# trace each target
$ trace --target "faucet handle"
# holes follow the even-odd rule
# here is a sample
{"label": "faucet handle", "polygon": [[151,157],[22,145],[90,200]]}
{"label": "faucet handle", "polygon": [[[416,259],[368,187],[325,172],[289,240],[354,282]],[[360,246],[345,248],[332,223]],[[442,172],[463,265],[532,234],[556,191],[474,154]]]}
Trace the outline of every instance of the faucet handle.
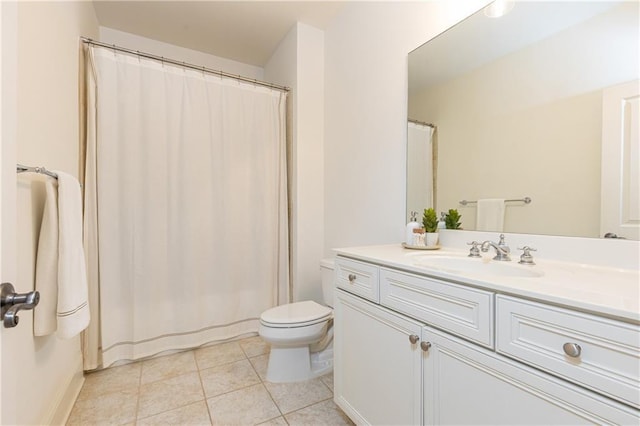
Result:
{"label": "faucet handle", "polygon": [[518,248],[518,250],[523,250],[523,253],[520,258],[519,264],[531,265],[535,265],[535,263],[533,259],[533,257],[530,252],[533,251],[537,251],[536,249],[528,246],[525,246],[521,248]]}
{"label": "faucet handle", "polygon": [[476,241],[472,241],[472,242],[467,243],[467,245],[472,245],[468,257],[481,257],[478,245],[482,244]]}
{"label": "faucet handle", "polygon": [[505,245],[505,236],[504,234],[500,234],[499,237],[499,241],[498,245],[503,246]]}

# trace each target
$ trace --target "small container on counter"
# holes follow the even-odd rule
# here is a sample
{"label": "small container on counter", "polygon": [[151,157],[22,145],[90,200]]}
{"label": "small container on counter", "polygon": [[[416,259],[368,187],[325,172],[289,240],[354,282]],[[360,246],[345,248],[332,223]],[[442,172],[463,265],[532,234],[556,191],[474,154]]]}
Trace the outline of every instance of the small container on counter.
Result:
{"label": "small container on counter", "polygon": [[417,222],[417,215],[418,213],[414,211],[411,212],[411,217],[410,221],[406,226],[406,234],[405,238],[406,238],[405,242],[409,245],[413,245],[413,238],[414,238],[413,234],[414,230],[419,228],[421,227],[420,223]]}
{"label": "small container on counter", "polygon": [[409,244],[413,245],[414,246],[424,246],[425,244],[425,229],[423,228],[417,228],[413,230],[413,236],[412,240]]}

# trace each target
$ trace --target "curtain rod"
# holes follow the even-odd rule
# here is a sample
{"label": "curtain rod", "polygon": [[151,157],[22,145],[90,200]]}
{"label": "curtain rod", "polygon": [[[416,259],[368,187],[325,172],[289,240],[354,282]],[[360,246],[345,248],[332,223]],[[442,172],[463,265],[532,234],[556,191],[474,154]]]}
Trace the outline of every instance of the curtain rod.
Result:
{"label": "curtain rod", "polygon": [[159,56],[144,52],[139,51],[101,42],[85,37],[80,37],[80,39],[83,43],[102,47],[150,59],[204,72],[227,78],[235,79],[241,81],[285,92],[289,92],[291,88],[263,81],[229,73],[223,71],[210,69],[204,66],[200,66]]}
{"label": "curtain rod", "polygon": [[429,123],[411,119],[408,119],[408,122],[416,124],[422,125],[433,128],[434,130],[437,126],[435,124]]}

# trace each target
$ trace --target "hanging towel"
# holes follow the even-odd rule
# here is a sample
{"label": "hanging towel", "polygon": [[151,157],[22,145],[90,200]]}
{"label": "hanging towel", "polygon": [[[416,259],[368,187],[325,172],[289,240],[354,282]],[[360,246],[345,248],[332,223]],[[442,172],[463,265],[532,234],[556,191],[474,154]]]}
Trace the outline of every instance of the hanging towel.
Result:
{"label": "hanging towel", "polygon": [[505,208],[505,199],[479,199],[477,203],[477,208],[476,231],[488,231],[503,232]]}
{"label": "hanging towel", "polygon": [[47,179],[45,183],[45,203],[39,238],[36,263],[35,288],[40,294],[40,301],[37,307],[33,312],[33,326],[34,336],[43,336],[55,333],[57,326],[56,318],[58,293],[58,197],[55,179]]}
{"label": "hanging towel", "polygon": [[67,173],[56,171],[58,178],[58,231],[59,235],[58,248],[58,287],[57,310],[57,335],[61,338],[70,338],[78,334],[88,326],[90,317],[88,302],[88,291],[85,260],[83,247],[81,190],[78,180]]}

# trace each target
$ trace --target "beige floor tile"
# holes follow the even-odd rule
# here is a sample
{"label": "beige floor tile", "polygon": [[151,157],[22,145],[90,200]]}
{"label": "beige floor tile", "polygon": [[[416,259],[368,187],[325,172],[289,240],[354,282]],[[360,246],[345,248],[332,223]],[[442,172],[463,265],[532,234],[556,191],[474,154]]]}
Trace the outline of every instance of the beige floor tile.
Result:
{"label": "beige floor tile", "polygon": [[150,359],[142,362],[141,384],[145,384],[177,376],[191,372],[197,371],[197,368],[193,351],[188,351]]}
{"label": "beige floor tile", "polygon": [[206,402],[204,400],[172,410],[139,420],[136,424],[136,426],[175,425],[211,425]]}
{"label": "beige floor tile", "polygon": [[200,375],[206,398],[213,397],[222,394],[260,383],[260,379],[249,362],[247,359],[225,364],[200,371]]}
{"label": "beige floor tile", "polygon": [[197,371],[163,380],[154,382],[141,386],[140,391],[138,414],[138,418],[143,418],[180,407],[204,399],[204,395]]}
{"label": "beige floor tile", "polygon": [[197,364],[200,370],[213,367],[227,363],[245,359],[246,357],[239,344],[238,341],[234,341],[196,349],[194,352]]}
{"label": "beige floor tile", "polygon": [[309,406],[297,411],[290,413],[285,416],[289,425],[294,426],[300,426],[307,425],[320,426],[325,425],[329,426],[350,425],[354,424],[331,399]]}
{"label": "beige floor tile", "polygon": [[334,379],[333,370],[332,372],[324,375],[320,377],[320,378],[324,384],[328,386],[332,391],[333,393],[334,387]]}
{"label": "beige floor tile", "polygon": [[261,355],[268,354],[270,349],[270,345],[263,340],[260,336],[256,336],[248,338],[239,341],[240,346],[248,358],[249,358]]}
{"label": "beige floor tile", "polygon": [[243,389],[218,396],[207,400],[212,421],[214,425],[255,425],[275,418],[281,415],[278,409],[262,384],[259,384]]}
{"label": "beige floor tile", "polygon": [[267,421],[263,423],[261,423],[257,426],[288,426],[288,424],[284,418],[285,417],[280,416],[279,417]]}
{"label": "beige floor tile", "polygon": [[265,386],[284,415],[285,414],[330,398],[334,393],[318,378],[301,382],[289,383],[275,383],[265,382]]}
{"label": "beige floor tile", "polygon": [[136,409],[138,397],[136,392],[118,391],[82,401],[77,401],[70,414],[67,425],[123,425],[132,422],[135,418]]}
{"label": "beige floor tile", "polygon": [[282,384],[266,382],[269,346],[258,336],[104,370],[87,375],[83,388],[69,419],[69,424],[96,425],[132,425],[138,417],[137,425],[159,425],[170,424],[201,425],[213,424],[236,425],[256,424],[273,425],[351,425],[350,419],[332,402],[333,373],[305,382]]}
{"label": "beige floor tile", "polygon": [[137,393],[138,388],[140,384],[140,379],[141,363],[133,363],[125,365],[106,369],[86,374],[84,384],[77,400],[80,401],[93,398],[117,391],[133,391]]}
{"label": "beige floor tile", "polygon": [[255,369],[262,381],[266,381],[266,375],[268,363],[269,355],[267,354],[250,358],[249,360]]}

